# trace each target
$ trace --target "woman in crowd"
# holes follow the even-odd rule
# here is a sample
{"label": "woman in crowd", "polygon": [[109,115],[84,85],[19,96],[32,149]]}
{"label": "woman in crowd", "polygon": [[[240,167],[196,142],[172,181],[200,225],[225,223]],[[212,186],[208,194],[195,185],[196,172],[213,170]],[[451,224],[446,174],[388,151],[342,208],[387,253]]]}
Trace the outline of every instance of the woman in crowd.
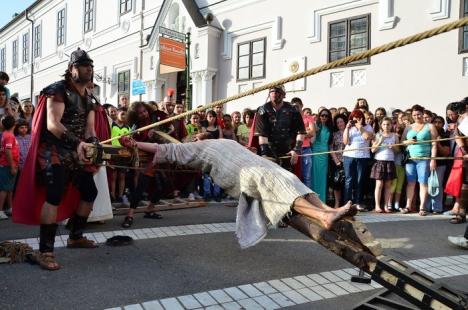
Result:
{"label": "woman in crowd", "polygon": [[[436,173],[437,175],[439,186],[439,191],[437,195],[433,196],[429,196],[426,209],[435,213],[440,214],[443,212],[444,202],[443,204],[444,192],[444,188],[443,183],[447,164],[447,160],[438,160],[437,163]],[[432,122],[435,127],[437,131],[438,135],[437,139],[442,139],[449,137],[444,129],[445,120],[440,116],[435,116]],[[447,157],[450,152],[450,141],[436,141],[437,149],[437,157]]]}
{"label": "woman in crowd", "polygon": [[[324,107],[320,112],[315,124],[315,140],[312,146],[312,153],[327,152],[331,144],[333,137],[333,123],[330,111]],[[316,155],[312,156],[312,190],[317,193],[322,202],[326,203],[327,195],[328,154],[324,154],[322,155]]]}
{"label": "woman in crowd", "polygon": [[[411,109],[411,115],[414,123],[407,127],[403,135],[404,143],[407,147],[410,158],[427,157],[435,157],[437,153],[437,146],[436,142],[428,143],[419,143],[424,141],[436,139],[438,135],[437,131],[434,125],[425,123],[423,118],[424,108],[419,105],[414,105]],[[412,159],[407,162],[405,167],[407,180],[406,194],[407,198],[406,207],[400,211],[404,213],[414,212],[413,202],[415,191],[416,182],[418,182],[420,187],[419,192],[420,200],[419,215],[424,216],[428,214],[425,209],[428,193],[428,179],[430,170],[436,170],[436,161],[425,159]]]}
{"label": "woman in crowd", "polygon": [[35,109],[30,100],[25,100],[21,102],[20,106],[19,117],[27,121],[29,125],[29,128],[31,128],[32,124],[32,117],[33,119]]}
{"label": "woman in crowd", "polygon": [[[340,152],[336,153],[332,153],[331,156],[332,160],[330,164],[330,184],[333,189],[334,195],[334,207],[337,208],[341,206],[342,189],[344,186],[345,175],[343,165],[343,153]],[[346,127],[347,119],[346,115],[342,114],[339,114],[334,117],[334,130],[331,148],[332,151],[339,151],[344,150],[345,146],[343,142],[343,134]]]}
{"label": "woman in crowd", "polygon": [[376,109],[374,115],[374,124],[373,128],[376,133],[380,131],[380,125],[383,118],[387,116],[387,113],[385,109],[386,108],[380,107]]}
{"label": "woman in crowd", "polygon": [[[395,159],[394,150],[399,147],[391,146],[399,142],[396,134],[392,132],[392,122],[391,118],[385,117],[380,120],[380,129],[373,141],[372,150],[375,154],[375,162],[372,167],[371,174],[371,178],[376,180],[376,184],[374,193],[375,205],[375,212],[380,213],[384,212],[387,213],[392,213],[392,195],[391,190],[392,182],[396,174],[394,161]],[[384,190],[384,208],[381,207],[382,190]]]}
{"label": "woman in crowd", "polygon": [[[463,205],[461,199],[463,182],[463,178],[466,178],[467,161],[457,159],[453,161],[453,165],[451,168],[450,174],[446,184],[445,191],[448,194],[455,197],[455,202],[450,214],[455,215],[449,222],[453,224],[466,223],[466,212],[467,204]],[[447,108],[447,120],[449,120],[453,123],[449,123],[449,131],[451,130],[451,136],[464,136],[462,132],[458,129],[458,124],[468,116],[466,112],[466,103],[468,102],[468,98],[466,98],[458,103],[451,103]],[[451,149],[456,157],[461,157],[468,154],[468,141],[465,139],[454,139],[455,143]]]}
{"label": "woman in crowd", "polygon": [[351,150],[344,153],[343,164],[344,164],[345,176],[344,201],[352,200],[356,204],[359,211],[367,211],[362,205],[363,201],[364,187],[366,171],[370,157],[370,150],[368,149],[354,150],[357,149],[369,147],[369,142],[374,138],[374,133],[371,126],[364,124],[364,116],[363,112],[356,108],[350,115],[349,120],[343,134],[343,143],[346,145],[345,150]]}
{"label": "woman in crowd", "polygon": [[[161,174],[154,171],[154,167],[149,162],[145,170],[136,176],[136,186],[131,196],[130,207],[121,227],[127,228],[131,227],[134,221],[134,211],[138,206],[142,199],[144,190],[147,190],[151,180],[154,180],[155,186],[152,188],[153,192],[150,198],[150,203],[147,207],[144,218],[159,219],[163,217],[154,211],[154,204],[158,202],[161,196],[162,190],[162,185],[165,183]],[[137,129],[162,120],[166,119],[167,115],[163,111],[155,110],[149,105],[143,102],[133,102],[128,109],[128,124],[133,129]],[[160,142],[162,141],[156,133],[154,128],[149,130],[140,131],[134,134],[134,140],[142,142]],[[160,129],[168,133],[174,130],[173,124],[164,124]]]}
{"label": "woman in crowd", "polygon": [[364,98],[358,98],[356,104],[354,108],[354,110],[358,110],[357,109],[364,113],[364,112],[369,111],[369,106],[367,100]]}

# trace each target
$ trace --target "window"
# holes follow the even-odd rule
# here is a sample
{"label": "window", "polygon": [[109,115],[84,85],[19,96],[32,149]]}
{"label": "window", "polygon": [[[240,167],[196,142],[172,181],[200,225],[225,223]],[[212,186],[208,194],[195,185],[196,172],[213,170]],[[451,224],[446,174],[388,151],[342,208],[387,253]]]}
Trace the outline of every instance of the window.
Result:
{"label": "window", "polygon": [[[341,58],[365,51],[370,48],[370,15],[355,17],[330,23],[328,31],[329,35],[328,44],[328,61],[331,62]],[[369,64],[369,58],[354,62],[352,64]]]}
{"label": "window", "polygon": [[22,60],[23,64],[29,62],[29,33],[25,33],[22,37]]}
{"label": "window", "polygon": [[41,35],[42,37],[41,25],[37,25],[34,29],[34,57],[36,58],[41,56]]}
{"label": "window", "polygon": [[6,72],[6,48],[4,47],[0,49],[0,71]]}
{"label": "window", "polygon": [[13,69],[18,68],[18,39],[12,42],[12,67],[15,68]]}
{"label": "window", "polygon": [[57,46],[63,45],[65,42],[65,30],[66,25],[65,20],[65,9],[61,9],[57,14],[57,32],[56,36],[57,42]]}
{"label": "window", "polygon": [[238,48],[237,50],[238,54],[237,63],[237,80],[241,81],[246,80],[256,79],[265,77],[265,52],[266,40],[264,37],[263,39],[255,40],[238,44]]}
{"label": "window", "polygon": [[85,0],[84,15],[84,31],[85,33],[90,31],[93,30],[94,20],[94,0]]}
{"label": "window", "polygon": [[127,13],[131,11],[132,9],[132,0],[120,0],[120,14],[122,15]]}
{"label": "window", "polygon": [[[459,30],[460,34],[459,47],[459,52],[462,53],[467,53],[468,51],[468,26],[465,26]],[[468,0],[461,0],[460,6],[461,8],[461,17],[465,17],[468,16]]]}
{"label": "window", "polygon": [[120,101],[120,97],[124,95],[128,97],[129,97],[130,91],[130,70],[126,70],[128,71],[123,71],[118,73],[118,98]]}

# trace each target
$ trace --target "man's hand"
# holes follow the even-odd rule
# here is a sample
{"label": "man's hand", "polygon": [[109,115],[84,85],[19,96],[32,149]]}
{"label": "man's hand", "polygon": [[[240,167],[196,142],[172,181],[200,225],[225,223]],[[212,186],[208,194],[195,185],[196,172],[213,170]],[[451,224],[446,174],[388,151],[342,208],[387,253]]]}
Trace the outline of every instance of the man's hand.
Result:
{"label": "man's hand", "polygon": [[287,154],[291,156],[290,163],[291,161],[291,165],[295,165],[297,162],[299,158],[298,154],[293,150],[291,150],[291,151],[287,153]]}
{"label": "man's hand", "polygon": [[80,161],[81,162],[85,164],[91,164],[91,159],[90,161],[89,155],[87,151],[88,148],[93,147],[93,145],[89,143],[81,142],[80,142],[77,148],[77,151],[78,157]]}
{"label": "man's hand", "polygon": [[14,176],[15,175],[17,174],[18,168],[19,167],[14,166],[10,166],[10,174]]}

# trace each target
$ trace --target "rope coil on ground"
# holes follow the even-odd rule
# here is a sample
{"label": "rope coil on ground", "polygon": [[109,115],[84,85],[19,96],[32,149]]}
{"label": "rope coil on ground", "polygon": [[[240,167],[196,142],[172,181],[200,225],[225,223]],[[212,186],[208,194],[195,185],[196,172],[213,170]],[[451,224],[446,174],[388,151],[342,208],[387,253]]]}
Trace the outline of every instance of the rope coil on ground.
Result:
{"label": "rope coil on ground", "polygon": [[100,142],[107,143],[125,136],[150,129],[175,120],[180,119],[216,106],[223,105],[228,102],[242,98],[271,88],[283,84],[303,78],[356,61],[366,58],[400,47],[420,41],[464,26],[468,25],[468,17],[464,17],[456,21],[401,39],[373,48],[369,50],[346,57],[337,60],[315,68],[310,69],[294,75],[262,85],[253,89],[207,104],[205,106],[189,111],[177,115],[155,123],[137,129],[123,135],[114,137]]}

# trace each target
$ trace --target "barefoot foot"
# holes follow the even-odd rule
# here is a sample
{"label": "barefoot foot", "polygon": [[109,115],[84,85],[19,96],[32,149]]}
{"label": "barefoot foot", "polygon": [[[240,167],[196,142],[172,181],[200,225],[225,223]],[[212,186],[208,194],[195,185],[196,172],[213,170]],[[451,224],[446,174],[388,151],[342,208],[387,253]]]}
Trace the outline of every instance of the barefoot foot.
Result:
{"label": "barefoot foot", "polygon": [[330,230],[335,222],[339,221],[345,217],[353,216],[357,214],[357,209],[355,205],[352,205],[351,201],[348,201],[348,203],[332,212],[328,212],[324,213],[324,218],[322,222],[323,225],[325,229]]}

